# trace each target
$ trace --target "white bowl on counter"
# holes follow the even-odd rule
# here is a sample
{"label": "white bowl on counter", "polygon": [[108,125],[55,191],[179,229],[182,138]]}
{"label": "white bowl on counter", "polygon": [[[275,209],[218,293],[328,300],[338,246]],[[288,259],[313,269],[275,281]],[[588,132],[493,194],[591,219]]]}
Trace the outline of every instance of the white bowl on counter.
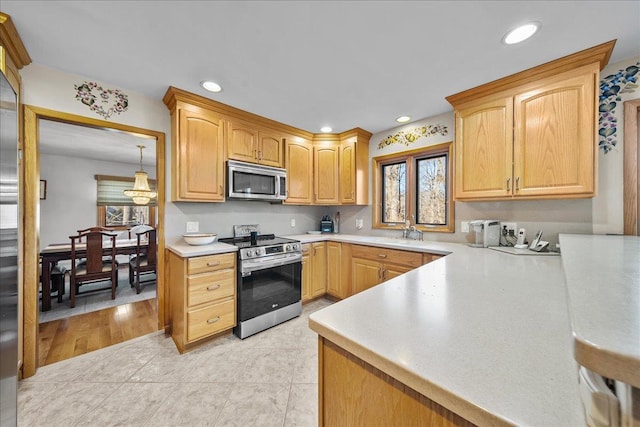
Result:
{"label": "white bowl on counter", "polygon": [[190,233],[182,235],[187,244],[196,246],[203,245],[207,245],[215,242],[217,238],[217,234],[213,233]]}

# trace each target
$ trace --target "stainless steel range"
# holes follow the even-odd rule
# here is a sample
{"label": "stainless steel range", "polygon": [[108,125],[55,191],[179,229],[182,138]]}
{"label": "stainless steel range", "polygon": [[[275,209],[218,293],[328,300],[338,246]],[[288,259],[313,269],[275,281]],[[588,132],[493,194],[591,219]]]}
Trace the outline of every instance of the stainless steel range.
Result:
{"label": "stainless steel range", "polygon": [[234,226],[235,238],[219,239],[224,243],[232,244],[238,247],[237,306],[237,325],[233,332],[242,339],[300,315],[302,310],[301,297],[301,280],[302,258],[300,241],[268,235],[260,235],[257,226]]}

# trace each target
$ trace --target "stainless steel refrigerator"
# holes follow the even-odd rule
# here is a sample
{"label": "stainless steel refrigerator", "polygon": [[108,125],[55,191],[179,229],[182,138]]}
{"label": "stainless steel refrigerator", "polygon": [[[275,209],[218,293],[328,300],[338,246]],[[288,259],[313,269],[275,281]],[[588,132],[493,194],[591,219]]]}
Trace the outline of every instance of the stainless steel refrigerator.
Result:
{"label": "stainless steel refrigerator", "polygon": [[0,73],[0,426],[17,426],[17,374],[18,352],[18,244],[19,240],[18,213],[19,209],[18,198],[18,130],[17,101],[16,94],[2,73]]}

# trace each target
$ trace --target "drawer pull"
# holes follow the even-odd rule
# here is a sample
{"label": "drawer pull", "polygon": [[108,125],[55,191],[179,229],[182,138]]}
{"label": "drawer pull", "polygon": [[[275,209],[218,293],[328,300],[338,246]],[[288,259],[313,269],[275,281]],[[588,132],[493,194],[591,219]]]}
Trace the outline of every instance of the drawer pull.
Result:
{"label": "drawer pull", "polygon": [[387,258],[387,254],[378,254],[378,257],[381,258]]}
{"label": "drawer pull", "polygon": [[211,324],[215,323],[220,320],[220,319],[219,315],[218,317],[212,318],[207,320],[207,324]]}
{"label": "drawer pull", "polygon": [[207,265],[209,267],[214,267],[220,265],[220,262],[208,262]]}
{"label": "drawer pull", "polygon": [[207,291],[213,291],[218,289],[222,286],[219,284],[218,284],[214,286],[209,286],[207,287]]}

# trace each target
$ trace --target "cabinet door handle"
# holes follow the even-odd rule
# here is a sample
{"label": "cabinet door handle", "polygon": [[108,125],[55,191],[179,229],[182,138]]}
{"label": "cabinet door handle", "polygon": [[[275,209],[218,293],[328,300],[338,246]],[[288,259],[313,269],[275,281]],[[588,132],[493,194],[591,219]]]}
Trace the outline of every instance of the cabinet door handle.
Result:
{"label": "cabinet door handle", "polygon": [[507,192],[511,191],[510,188],[510,178],[507,178],[506,180],[507,184],[506,189]]}
{"label": "cabinet door handle", "polygon": [[382,279],[385,280],[386,280],[386,271],[388,270],[384,269],[382,271]]}
{"label": "cabinet door handle", "polygon": [[378,279],[381,279],[382,277],[382,269],[380,266],[378,269]]}
{"label": "cabinet door handle", "polygon": [[223,186],[221,185],[219,186],[220,190],[220,194],[223,194],[224,193],[223,188]]}
{"label": "cabinet door handle", "polygon": [[212,267],[219,266],[220,264],[220,262],[208,262],[207,265],[208,267]]}
{"label": "cabinet door handle", "polygon": [[253,152],[253,157],[256,159],[258,159],[258,154],[256,153],[258,153],[257,149],[254,149]]}
{"label": "cabinet door handle", "polygon": [[262,151],[258,151],[258,160],[262,160]]}
{"label": "cabinet door handle", "polygon": [[215,323],[220,320],[220,319],[219,315],[218,317],[212,318],[207,320],[207,324],[211,324]]}
{"label": "cabinet door handle", "polygon": [[518,190],[519,190],[519,177],[516,177],[515,184],[516,184],[515,189]]}
{"label": "cabinet door handle", "polygon": [[219,289],[221,286],[222,285],[218,284],[214,286],[209,286],[206,288],[208,292],[209,291],[213,291]]}
{"label": "cabinet door handle", "polygon": [[381,258],[387,258],[387,254],[378,254],[378,257]]}

